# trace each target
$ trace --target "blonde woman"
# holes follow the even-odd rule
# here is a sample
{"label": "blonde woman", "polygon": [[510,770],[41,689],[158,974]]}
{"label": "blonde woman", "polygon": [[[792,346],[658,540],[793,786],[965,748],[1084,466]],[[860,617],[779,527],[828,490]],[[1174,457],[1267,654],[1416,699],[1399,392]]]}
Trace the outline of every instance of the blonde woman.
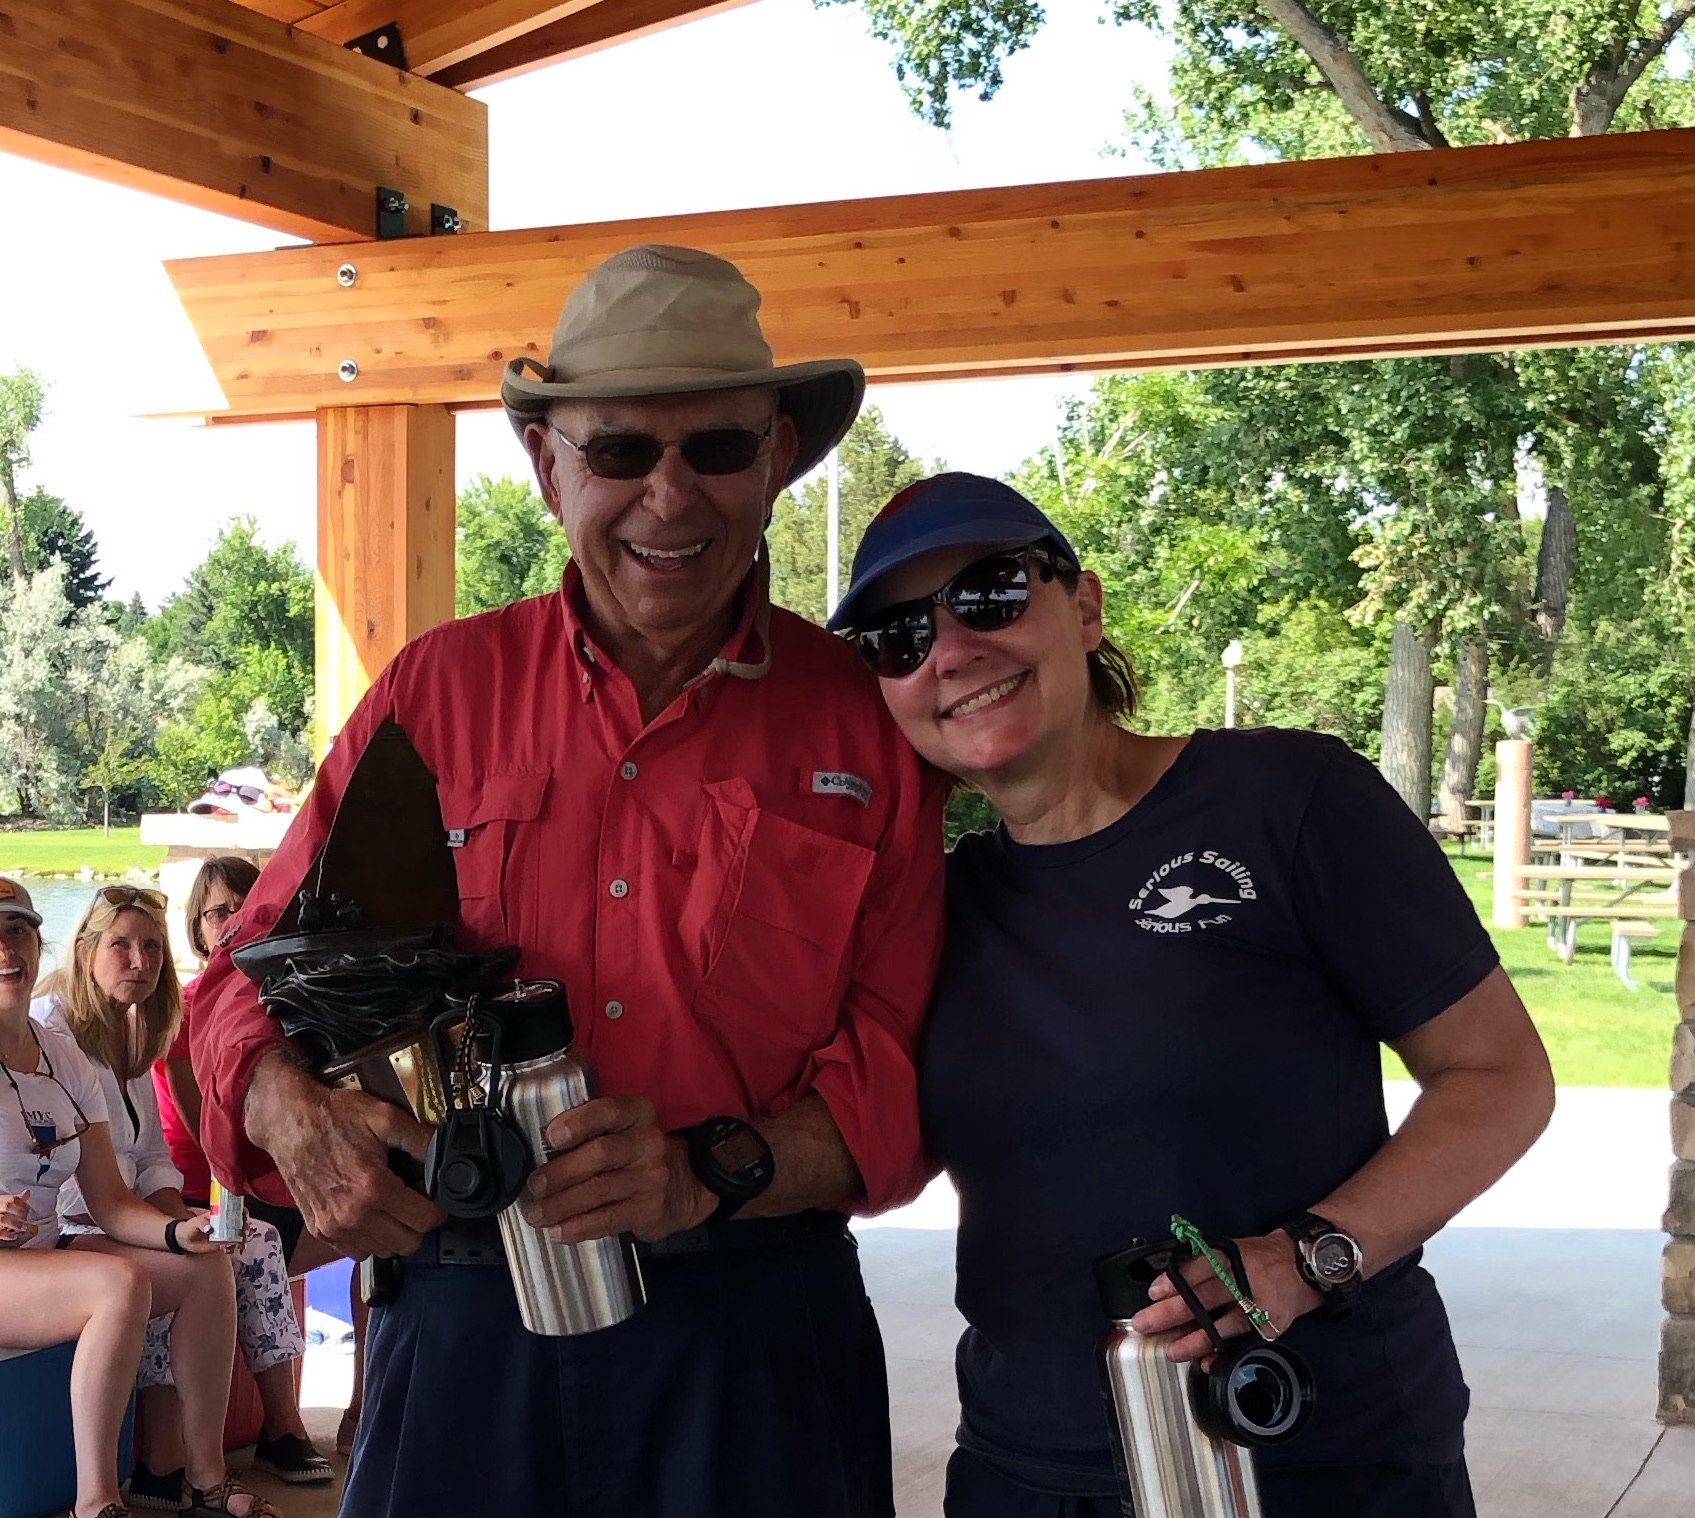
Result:
{"label": "blonde woman", "polygon": [[[140,1201],[125,1185],[114,1156],[108,1112],[97,1072],[70,1037],[30,1021],[30,997],[41,959],[40,919],[24,886],[0,876],[0,1345],[28,1350],[76,1340],[70,1391],[77,1470],[76,1518],[129,1518],[118,1492],[117,1453],[124,1412],[135,1377],[150,1311],[184,1308],[194,1329],[189,1341],[213,1344],[228,1328],[234,1307],[218,1288],[230,1275],[207,1236],[204,1216],[180,1221]],[[61,1188],[74,1180],[90,1213],[117,1245],[109,1250],[61,1250],[57,1200]],[[210,1465],[195,1471],[217,1485]],[[261,1509],[238,1507],[234,1511],[262,1515]]]}
{"label": "blonde woman", "polygon": [[[180,1237],[192,1219],[162,1134],[149,1070],[170,1045],[181,1015],[181,992],[168,950],[164,895],[151,889],[116,885],[99,888],[76,928],[68,964],[43,980],[28,1013],[48,1031],[68,1036],[95,1070],[108,1120],[108,1142],[123,1189],[153,1212],[173,1221],[171,1238]],[[136,1245],[107,1227],[79,1175],[62,1186],[57,1205],[70,1250],[108,1255],[142,1264],[152,1288],[152,1317],[171,1314],[167,1348],[156,1338],[142,1357],[142,1387],[175,1383],[184,1468],[172,1473],[177,1489],[164,1496],[132,1481],[131,1505],[187,1507],[194,1513],[226,1513],[241,1518],[281,1518],[274,1507],[239,1485],[223,1464],[222,1437],[237,1328],[235,1276],[225,1258],[177,1259]]]}

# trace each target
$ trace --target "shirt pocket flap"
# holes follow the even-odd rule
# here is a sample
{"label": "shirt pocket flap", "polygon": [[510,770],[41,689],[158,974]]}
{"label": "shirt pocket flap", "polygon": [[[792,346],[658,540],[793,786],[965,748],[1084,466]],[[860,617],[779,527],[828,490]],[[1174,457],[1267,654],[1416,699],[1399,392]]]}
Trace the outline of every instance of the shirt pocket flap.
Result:
{"label": "shirt pocket flap", "polygon": [[463,836],[491,821],[530,822],[539,815],[551,775],[549,771],[487,773],[473,780],[456,784],[444,780],[440,787],[443,821],[452,841],[463,842]]}

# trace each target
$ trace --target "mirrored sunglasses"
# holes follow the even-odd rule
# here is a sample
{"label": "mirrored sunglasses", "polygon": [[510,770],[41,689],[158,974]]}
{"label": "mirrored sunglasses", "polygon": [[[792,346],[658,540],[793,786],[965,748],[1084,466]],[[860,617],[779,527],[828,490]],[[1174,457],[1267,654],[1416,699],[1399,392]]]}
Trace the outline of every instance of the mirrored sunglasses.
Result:
{"label": "mirrored sunglasses", "polygon": [[1035,563],[1044,582],[1057,573],[1076,574],[1077,566],[1045,547],[1036,544],[1015,552],[992,555],[966,566],[930,596],[892,606],[879,613],[874,623],[853,631],[849,636],[868,667],[881,678],[901,678],[921,668],[935,642],[935,606],[943,606],[964,627],[975,632],[994,632],[1018,620],[1029,607],[1031,563]]}
{"label": "mirrored sunglasses", "polygon": [[550,422],[550,430],[571,448],[582,453],[590,472],[600,478],[626,481],[645,477],[656,467],[668,448],[676,447],[692,470],[700,476],[724,476],[742,472],[753,464],[772,431],[772,422],[759,433],[746,427],[734,426],[704,429],[672,443],[641,432],[599,434],[579,444]]}

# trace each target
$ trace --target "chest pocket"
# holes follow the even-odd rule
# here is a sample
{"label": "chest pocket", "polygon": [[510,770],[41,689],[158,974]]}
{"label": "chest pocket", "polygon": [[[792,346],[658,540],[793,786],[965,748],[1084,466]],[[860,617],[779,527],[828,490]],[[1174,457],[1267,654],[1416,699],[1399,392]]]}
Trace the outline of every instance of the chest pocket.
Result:
{"label": "chest pocket", "polygon": [[722,934],[695,996],[695,1010],[702,1021],[718,1031],[756,1102],[764,1102],[793,1087],[804,1072],[807,1054],[833,1037],[858,912],[875,860],[874,851],[750,805],[739,833],[738,858],[728,876]]}
{"label": "chest pocket", "polygon": [[519,873],[518,847],[523,826],[539,818],[551,776],[549,771],[512,771],[443,778],[438,782],[443,820],[453,853],[459,889],[461,937],[470,945],[489,947],[511,941],[507,900],[526,887]]}

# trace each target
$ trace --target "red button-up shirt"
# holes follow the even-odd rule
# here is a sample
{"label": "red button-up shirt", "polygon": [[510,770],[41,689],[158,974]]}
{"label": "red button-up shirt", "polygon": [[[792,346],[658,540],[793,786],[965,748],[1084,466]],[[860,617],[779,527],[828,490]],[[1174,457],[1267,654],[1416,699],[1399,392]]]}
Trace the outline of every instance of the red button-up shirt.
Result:
{"label": "red button-up shirt", "polygon": [[[456,947],[521,946],[523,974],[566,983],[579,1045],[596,1062],[605,1092],[647,1095],[668,1129],[718,1114],[769,1117],[813,1090],[825,1100],[859,1166],[866,1194],[843,1203],[874,1210],[907,1200],[922,1184],[913,1046],[938,959],[942,925],[942,779],[914,757],[885,710],[874,682],[842,641],[765,601],[761,570],[749,576],[741,624],[711,669],[646,725],[632,684],[592,642],[579,616],[580,580],[571,568],[561,591],[440,627],[409,644],[373,684],[324,762],[309,800],[245,903],[235,944],[264,935],[293,897],[324,841],[349,773],[378,723],[397,720],[435,776],[462,897]],[[255,1063],[284,1039],[222,948],[202,979],[192,1029],[192,1059],[206,1099],[201,1133],[215,1172],[234,1188],[280,1200],[286,1195],[268,1157],[246,1138],[240,1111]]]}

